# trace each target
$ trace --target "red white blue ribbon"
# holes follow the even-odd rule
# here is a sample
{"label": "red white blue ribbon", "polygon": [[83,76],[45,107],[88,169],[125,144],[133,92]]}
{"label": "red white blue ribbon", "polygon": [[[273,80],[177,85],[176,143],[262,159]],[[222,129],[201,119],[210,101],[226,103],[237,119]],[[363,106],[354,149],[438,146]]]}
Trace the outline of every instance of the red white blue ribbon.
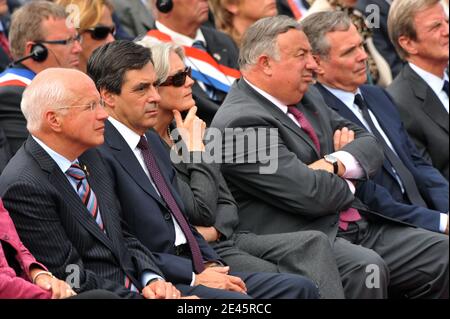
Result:
{"label": "red white blue ribbon", "polygon": [[0,74],[0,87],[5,86],[20,86],[24,87],[28,86],[36,75],[35,73],[30,70],[26,69],[11,68],[4,70],[4,72]]}
{"label": "red white blue ribbon", "polygon": [[[239,71],[235,69],[219,64],[209,53],[193,47],[183,46],[186,55],[185,64],[192,68],[192,77],[196,80],[212,86],[216,89],[226,93],[228,93],[235,80],[239,79],[241,75]],[[170,36],[158,30],[150,30],[144,38],[144,40],[149,40],[156,43],[167,42],[173,42]]]}

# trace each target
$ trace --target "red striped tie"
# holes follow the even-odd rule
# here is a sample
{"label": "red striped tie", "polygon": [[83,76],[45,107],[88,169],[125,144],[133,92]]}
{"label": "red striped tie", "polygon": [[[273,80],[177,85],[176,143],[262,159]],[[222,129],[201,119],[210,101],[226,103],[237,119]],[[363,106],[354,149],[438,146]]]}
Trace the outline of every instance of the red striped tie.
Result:
{"label": "red striped tie", "polygon": [[83,203],[86,207],[103,232],[105,231],[103,221],[99,209],[97,198],[94,192],[91,188],[87,180],[85,173],[79,164],[72,164],[70,168],[67,170],[66,174],[75,180],[77,188],[77,192]]}

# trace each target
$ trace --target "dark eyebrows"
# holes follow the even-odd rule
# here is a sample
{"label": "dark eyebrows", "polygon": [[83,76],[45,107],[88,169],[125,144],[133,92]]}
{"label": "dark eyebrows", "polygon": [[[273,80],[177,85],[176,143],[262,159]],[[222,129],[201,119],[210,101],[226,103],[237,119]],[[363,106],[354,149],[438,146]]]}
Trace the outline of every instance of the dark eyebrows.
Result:
{"label": "dark eyebrows", "polygon": [[143,82],[139,83],[132,87],[132,90],[135,91],[139,91],[143,89],[148,89],[151,85],[152,87],[153,83],[147,82]]}

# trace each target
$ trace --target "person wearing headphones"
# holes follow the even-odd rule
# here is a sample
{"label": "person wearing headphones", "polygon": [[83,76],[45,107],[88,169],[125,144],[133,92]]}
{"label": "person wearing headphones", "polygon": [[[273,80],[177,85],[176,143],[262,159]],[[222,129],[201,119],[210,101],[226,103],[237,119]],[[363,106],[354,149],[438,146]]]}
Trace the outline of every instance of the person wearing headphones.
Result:
{"label": "person wearing headphones", "polygon": [[192,89],[194,99],[198,108],[198,116],[209,125],[216,112],[224,100],[228,91],[236,79],[240,77],[238,69],[238,48],[232,39],[224,33],[203,25],[208,19],[209,9],[208,0],[194,0],[190,1],[174,0],[152,0],[155,10],[155,30],[150,30],[144,38],[155,38],[159,41],[166,42],[172,42],[185,48],[186,54],[186,65],[192,67],[192,74],[195,81]]}
{"label": "person wearing headphones", "polygon": [[116,31],[116,28],[112,16],[114,9],[112,3],[108,0],[56,0],[55,2],[67,8],[71,5],[75,5],[78,7],[80,16],[79,25],[77,27],[79,33],[82,37],[83,42],[82,51],[80,55],[80,64],[78,68],[82,71],[86,73],[87,61],[95,49],[107,43],[109,43],[115,40],[114,36]]}
{"label": "person wearing headphones", "polygon": [[20,109],[22,94],[25,88],[38,73],[48,68],[56,67],[67,68],[76,68],[80,67],[81,38],[71,22],[64,7],[48,1],[31,1],[20,8],[12,15],[9,37],[11,54],[14,60],[10,67],[0,74],[0,126],[4,131],[13,155],[20,147],[29,135],[26,127],[26,121]]}

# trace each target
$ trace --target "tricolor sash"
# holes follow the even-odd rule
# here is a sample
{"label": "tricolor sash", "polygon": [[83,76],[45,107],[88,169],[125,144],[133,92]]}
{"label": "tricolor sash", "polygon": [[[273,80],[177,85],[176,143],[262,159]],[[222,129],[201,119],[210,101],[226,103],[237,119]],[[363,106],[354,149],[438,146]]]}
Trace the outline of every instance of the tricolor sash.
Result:
{"label": "tricolor sash", "polygon": [[0,74],[0,87],[7,86],[19,86],[24,87],[28,86],[36,75],[35,73],[30,70],[26,69],[13,68],[9,68],[4,71],[4,72]]}
{"label": "tricolor sash", "polygon": [[[196,80],[212,86],[216,89],[226,93],[228,93],[235,80],[239,79],[241,75],[239,71],[235,69],[219,64],[211,55],[204,51],[193,47],[183,46],[186,55],[185,64],[192,68],[192,77]],[[144,39],[157,43],[166,42],[172,42],[172,38],[168,35],[158,30],[150,30]]]}

